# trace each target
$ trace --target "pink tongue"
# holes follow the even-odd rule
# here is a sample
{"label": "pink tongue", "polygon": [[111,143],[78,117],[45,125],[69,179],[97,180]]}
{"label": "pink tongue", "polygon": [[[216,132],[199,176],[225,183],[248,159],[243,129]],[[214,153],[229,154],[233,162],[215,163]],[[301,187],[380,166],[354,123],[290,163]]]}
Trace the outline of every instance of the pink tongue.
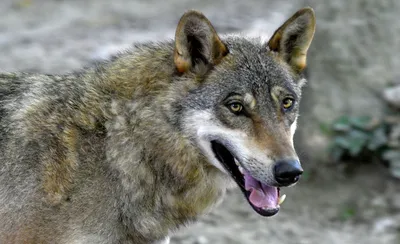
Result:
{"label": "pink tongue", "polygon": [[245,188],[248,191],[250,191],[249,201],[256,207],[261,208],[266,208],[268,209],[273,208],[277,208],[278,204],[278,191],[276,187],[267,186],[267,185],[261,183],[255,179],[246,171],[244,174]]}

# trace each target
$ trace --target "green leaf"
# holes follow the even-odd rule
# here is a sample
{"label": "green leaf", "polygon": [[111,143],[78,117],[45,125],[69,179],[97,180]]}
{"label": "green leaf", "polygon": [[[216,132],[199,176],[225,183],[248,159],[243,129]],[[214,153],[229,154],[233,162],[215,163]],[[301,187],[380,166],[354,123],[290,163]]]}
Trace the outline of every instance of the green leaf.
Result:
{"label": "green leaf", "polygon": [[372,137],[369,142],[367,148],[372,151],[374,151],[383,146],[386,144],[387,144],[388,140],[385,130],[383,127],[380,127],[373,131]]}
{"label": "green leaf", "polygon": [[351,146],[350,142],[347,136],[338,136],[334,138],[334,144],[345,149],[349,149]]}
{"label": "green leaf", "polygon": [[367,130],[371,127],[370,126],[372,119],[370,116],[361,116],[357,117],[353,117],[349,118],[349,120],[350,124],[357,128],[365,130]]}
{"label": "green leaf", "polygon": [[368,134],[358,130],[351,130],[347,138],[350,145],[349,150],[350,155],[352,156],[356,156],[361,153],[361,152],[363,148],[367,143],[369,139],[369,138]]}
{"label": "green leaf", "polygon": [[348,133],[350,137],[358,138],[369,139],[371,137],[372,133],[363,131],[361,130],[355,129],[353,129]]}
{"label": "green leaf", "polygon": [[320,123],[319,126],[320,130],[324,135],[328,136],[332,134],[332,129],[329,127],[331,126],[325,123]]}
{"label": "green leaf", "polygon": [[341,214],[340,217],[343,221],[346,221],[352,218],[356,215],[356,211],[355,208],[350,207],[346,207],[348,208],[343,209]]}
{"label": "green leaf", "polygon": [[333,126],[332,126],[335,131],[340,131],[344,132],[350,130],[351,126],[351,124],[348,116],[343,116],[334,121]]}
{"label": "green leaf", "polygon": [[354,157],[360,154],[363,148],[366,143],[366,141],[361,139],[353,139],[351,143],[351,148],[350,146],[349,151],[350,155]]}

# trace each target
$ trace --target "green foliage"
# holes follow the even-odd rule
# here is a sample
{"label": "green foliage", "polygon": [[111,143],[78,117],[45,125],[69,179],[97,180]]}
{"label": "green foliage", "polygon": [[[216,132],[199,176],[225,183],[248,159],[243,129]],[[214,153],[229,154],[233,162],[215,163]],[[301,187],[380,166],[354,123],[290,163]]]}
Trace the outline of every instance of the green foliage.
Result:
{"label": "green foliage", "polygon": [[340,213],[339,218],[343,221],[347,221],[353,218],[356,214],[356,209],[354,207],[348,206],[346,207],[344,207]]}
{"label": "green foliage", "polygon": [[392,129],[397,124],[388,123],[383,120],[379,120],[366,116],[355,117],[347,116],[343,116],[335,120],[328,133],[325,126],[323,133],[331,135],[333,138],[330,148],[330,155],[335,162],[350,160],[353,162],[362,161],[374,159],[378,159],[383,162],[387,163],[391,174],[395,177],[400,178],[400,149],[392,146],[390,140],[390,133]]}

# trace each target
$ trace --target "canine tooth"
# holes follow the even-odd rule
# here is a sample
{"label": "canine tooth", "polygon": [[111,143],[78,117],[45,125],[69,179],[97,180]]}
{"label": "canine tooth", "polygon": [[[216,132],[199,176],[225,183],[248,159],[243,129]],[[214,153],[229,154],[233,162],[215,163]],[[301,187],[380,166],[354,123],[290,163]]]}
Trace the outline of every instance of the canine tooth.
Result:
{"label": "canine tooth", "polygon": [[283,194],[283,195],[279,197],[278,204],[279,205],[280,205],[284,202],[286,198],[286,194]]}
{"label": "canine tooth", "polygon": [[244,169],[240,166],[238,166],[239,171],[243,174],[244,174]]}

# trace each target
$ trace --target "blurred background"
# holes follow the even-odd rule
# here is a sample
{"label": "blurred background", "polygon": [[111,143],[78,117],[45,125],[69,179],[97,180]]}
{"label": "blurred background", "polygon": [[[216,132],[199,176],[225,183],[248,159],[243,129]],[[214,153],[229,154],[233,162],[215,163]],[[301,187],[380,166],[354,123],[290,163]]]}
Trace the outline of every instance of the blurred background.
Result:
{"label": "blurred background", "polygon": [[79,69],[95,61],[105,59],[136,42],[155,41],[173,38],[177,21],[185,10],[194,9],[202,11],[212,22],[219,33],[239,33],[249,36],[261,36],[264,41],[292,14],[301,7],[310,6],[314,8],[317,18],[317,31],[308,56],[308,84],[304,92],[301,109],[301,118],[296,136],[296,147],[306,172],[301,180],[295,187],[283,190],[288,196],[278,215],[271,218],[263,218],[254,213],[238,190],[232,190],[222,204],[213,212],[188,228],[180,230],[172,239],[171,243],[242,243],[345,244],[400,243],[400,26],[399,22],[400,0],[334,0],[249,0],[245,1],[235,0],[141,0],[132,1],[121,0],[0,0],[0,71],[17,71],[55,73],[65,73]]}

